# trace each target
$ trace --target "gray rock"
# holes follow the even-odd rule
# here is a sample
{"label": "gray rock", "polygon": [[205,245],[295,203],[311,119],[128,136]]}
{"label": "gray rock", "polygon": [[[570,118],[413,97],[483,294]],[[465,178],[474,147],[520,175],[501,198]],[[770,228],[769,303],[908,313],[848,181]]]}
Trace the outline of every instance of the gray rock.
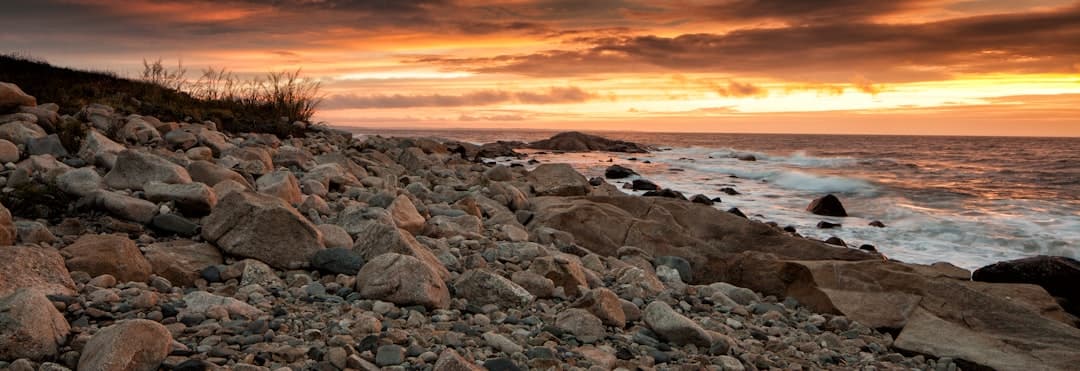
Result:
{"label": "gray rock", "polygon": [[693,282],[692,268],[689,261],[681,257],[675,256],[661,256],[654,259],[654,264],[658,266],[663,265],[673,268],[678,271],[680,277],[682,282],[689,283]]}
{"label": "gray rock", "polygon": [[485,369],[466,360],[451,348],[444,349],[434,365],[433,371],[482,371]]}
{"label": "gray rock", "polygon": [[47,227],[42,223],[36,221],[24,220],[15,221],[14,225],[17,231],[19,241],[25,244],[54,243],[58,240]]}
{"label": "gray rock", "polygon": [[118,133],[119,139],[129,144],[142,145],[153,145],[161,142],[162,138],[160,133],[150,121],[158,121],[149,117],[144,117],[137,115],[129,115],[126,119],[127,123],[123,125]]}
{"label": "gray rock", "polygon": [[385,253],[395,253],[408,255],[418,258],[424,263],[443,280],[449,279],[450,274],[433,253],[422,245],[409,233],[402,229],[373,220],[369,220],[355,225],[355,243],[353,249],[366,260],[370,261],[376,257]]}
{"label": "gray rock", "polygon": [[376,352],[375,361],[376,365],[382,367],[398,365],[405,362],[405,349],[398,345],[384,345],[379,347]]}
{"label": "gray rock", "polygon": [[329,247],[315,253],[312,257],[311,262],[311,267],[325,272],[339,274],[356,275],[364,264],[363,258],[349,248],[333,247]]}
{"label": "gray rock", "polygon": [[202,238],[217,244],[223,251],[235,255],[257,259],[279,269],[291,269],[307,266],[314,253],[324,248],[322,233],[295,209],[279,198],[251,192],[234,192],[224,197],[211,214],[203,220]]}
{"label": "gray rock", "polygon": [[42,138],[48,135],[43,128],[34,123],[21,121],[15,121],[0,125],[0,139],[8,140],[17,145],[26,145],[29,140],[37,138]]}
{"label": "gray rock", "polygon": [[55,357],[66,340],[70,327],[64,317],[52,304],[45,294],[31,288],[29,289],[20,289],[14,293],[5,297],[0,297],[0,359],[11,360],[26,358],[37,360]]}
{"label": "gray rock", "polygon": [[170,184],[153,181],[144,185],[145,194],[148,200],[155,202],[165,202],[172,201],[184,213],[190,215],[205,215],[209,213],[217,203],[218,199],[213,189],[202,183]]}
{"label": "gray rock", "polygon": [[27,141],[26,145],[28,155],[43,155],[47,154],[59,158],[65,157],[69,155],[68,151],[64,147],[58,136],[55,133],[41,138],[32,138]]}
{"label": "gray rock", "polygon": [[711,337],[702,327],[692,320],[678,313],[667,304],[661,301],[654,301],[647,306],[643,314],[645,323],[653,331],[668,341],[679,345],[694,344],[699,346],[708,347],[711,343]]}
{"label": "gray rock", "polygon": [[56,178],[57,187],[66,193],[81,197],[89,196],[102,189],[104,185],[102,178],[92,167],[83,167],[66,172]]}
{"label": "gray rock", "polygon": [[105,183],[109,186],[116,189],[128,189],[141,190],[146,184],[154,181],[171,184],[178,184],[191,183],[192,179],[184,168],[159,156],[148,153],[132,150],[126,150],[119,153],[115,165],[104,178]]}
{"label": "gray rock", "polygon": [[[194,161],[186,167],[193,181],[215,186],[226,180],[232,180],[241,184],[247,189],[253,189],[249,181],[241,174],[224,167],[208,161]],[[219,197],[224,198],[225,194],[219,194]]]}
{"label": "gray rock", "polygon": [[171,214],[160,214],[154,217],[151,222],[151,226],[162,232],[175,234],[184,237],[191,237],[200,234],[201,230],[200,225],[182,216],[169,213]]}
{"label": "gray rock", "polygon": [[526,178],[537,196],[580,196],[587,195],[591,188],[587,179],[567,164],[542,164],[528,174]]}
{"label": "gray rock", "polygon": [[578,340],[584,343],[593,343],[605,337],[606,333],[603,323],[600,319],[586,310],[578,308],[573,308],[567,310],[561,311],[556,318],[555,327],[567,333],[573,334]]}
{"label": "gray rock", "polygon": [[94,129],[90,129],[85,134],[80,148],[77,155],[89,164],[95,164],[103,167],[110,170],[116,163],[119,153],[125,150],[124,146],[113,141],[103,134]]}
{"label": "gray rock", "polygon": [[183,300],[186,305],[186,309],[192,313],[205,314],[212,308],[220,306],[224,308],[231,316],[237,316],[249,319],[254,319],[264,314],[262,311],[248,304],[233,298],[221,296],[202,291],[194,291],[184,296]]}
{"label": "gray rock", "polygon": [[115,370],[148,371],[157,370],[168,355],[172,344],[172,335],[166,327],[156,322],[143,319],[136,319],[121,322],[104,328],[99,331],[86,343],[78,362],[78,370]]}
{"label": "gray rock", "polygon": [[490,331],[484,333],[482,336],[488,346],[501,351],[509,355],[522,352],[523,348],[504,336],[494,332]]}
{"label": "gray rock", "polygon": [[470,304],[481,306],[493,304],[503,308],[511,308],[523,306],[532,302],[536,298],[525,289],[511,281],[491,271],[483,269],[474,269],[466,272],[457,279],[454,284],[456,295],[469,300]]}

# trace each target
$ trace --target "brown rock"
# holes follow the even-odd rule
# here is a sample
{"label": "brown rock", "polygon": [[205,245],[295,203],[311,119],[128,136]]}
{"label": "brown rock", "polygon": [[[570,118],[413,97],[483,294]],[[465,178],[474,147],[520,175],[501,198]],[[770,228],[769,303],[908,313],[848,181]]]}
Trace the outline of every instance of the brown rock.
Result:
{"label": "brown rock", "polygon": [[22,288],[32,289],[47,295],[63,295],[70,296],[75,295],[75,286],[65,265],[63,257],[53,248],[30,246],[0,246],[0,278],[0,296],[7,296]]}
{"label": "brown rock", "polygon": [[0,204],[0,246],[9,246],[15,243],[17,236],[17,230],[14,224],[12,216],[9,210],[2,204]]}
{"label": "brown rock", "polygon": [[466,360],[455,351],[447,347],[440,355],[433,368],[434,371],[481,371],[485,369]]}
{"label": "brown rock", "polygon": [[625,326],[626,318],[621,301],[615,293],[606,288],[599,287],[585,293],[580,299],[573,304],[573,307],[584,308],[601,319],[604,324],[621,328]]}
{"label": "brown rock", "polygon": [[457,296],[468,299],[470,303],[480,306],[491,304],[497,305],[501,308],[511,308],[526,305],[536,298],[524,288],[505,278],[491,271],[483,269],[474,269],[464,273],[455,281],[454,286]]}
{"label": "brown rock", "polygon": [[66,340],[70,328],[65,318],[52,304],[44,294],[31,288],[21,289],[10,295],[0,298],[0,360],[14,360],[18,358],[27,358],[35,360],[55,357]]}
{"label": "brown rock", "polygon": [[416,257],[424,263],[444,281],[450,278],[449,272],[432,252],[417,241],[413,235],[402,229],[373,220],[363,222],[355,227],[355,242],[353,248],[363,259],[368,261],[386,253],[396,253]]}
{"label": "brown rock", "polygon": [[593,135],[586,134],[579,132],[564,132],[559,133],[548,139],[532,142],[527,145],[528,148],[541,149],[576,152],[599,151],[611,152],[644,153],[648,152],[648,146],[625,141],[609,139]]}
{"label": "brown rock", "polygon": [[66,264],[69,270],[86,272],[93,276],[108,274],[113,276],[122,282],[144,282],[148,280],[152,270],[151,266],[132,240],[122,235],[83,235],[76,242],[62,249],[61,254],[67,257]]}
{"label": "brown rock", "polygon": [[440,276],[420,260],[412,256],[393,253],[388,253],[377,256],[363,266],[357,275],[356,288],[360,295],[365,298],[382,300],[401,305],[423,305],[429,308],[437,308],[444,309],[449,307],[450,301],[449,291]]}
{"label": "brown rock", "polygon": [[552,257],[541,257],[533,260],[528,270],[553,281],[556,287],[562,287],[567,295],[576,296],[581,293],[581,287],[589,288],[583,268],[580,263],[574,258],[563,255]]}
{"label": "brown rock", "polygon": [[217,248],[209,244],[196,242],[188,240],[176,240],[166,242],[156,243],[149,246],[145,255],[152,267],[154,274],[165,278],[175,285],[180,286],[193,286],[200,277],[200,272],[209,266],[223,264],[223,257]]}
{"label": "brown rock", "polygon": [[172,335],[164,325],[148,320],[136,319],[126,321],[101,329],[86,343],[78,363],[78,370],[127,371],[150,371],[157,370],[169,353],[172,342]]}
{"label": "brown rock", "polygon": [[526,179],[532,187],[534,193],[539,196],[582,196],[588,194],[591,187],[587,179],[567,164],[542,164],[526,175]]}
{"label": "brown rock", "polygon": [[276,197],[250,192],[233,192],[223,198],[210,215],[203,220],[202,237],[214,243],[226,253],[256,259],[280,269],[289,269],[306,267],[311,257],[315,252],[324,248],[322,233],[294,208],[284,201]]}
{"label": "brown rock", "polygon": [[387,209],[396,226],[409,232],[416,236],[423,230],[425,222],[425,218],[418,212],[415,206],[407,195],[403,194],[396,197],[393,202],[389,205]]}
{"label": "brown rock", "polygon": [[12,83],[4,82],[0,82],[0,110],[10,110],[22,106],[36,106],[36,99],[22,91],[18,86]]}

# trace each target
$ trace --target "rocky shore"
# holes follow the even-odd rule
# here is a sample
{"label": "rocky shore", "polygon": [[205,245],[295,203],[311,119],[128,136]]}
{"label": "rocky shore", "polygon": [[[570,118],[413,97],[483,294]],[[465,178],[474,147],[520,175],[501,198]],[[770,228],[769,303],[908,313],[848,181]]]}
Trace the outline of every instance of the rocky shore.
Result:
{"label": "rocky shore", "polygon": [[[927,266],[889,261],[875,252],[826,244],[718,208],[695,198],[629,196],[602,179],[587,179],[566,165],[508,166],[485,163],[484,158],[514,155],[511,144],[476,145],[426,138],[356,138],[346,133],[297,121],[306,136],[284,138],[258,133],[224,133],[212,122],[165,122],[91,103],[75,115],[60,115],[55,105],[41,104],[13,85],[0,83],[0,201],[0,369],[25,370],[516,370],[520,369],[661,370],[857,369],[861,370],[1066,369],[1080,364],[1080,334],[1075,320],[1044,287],[1077,266],[1060,262],[1051,273],[1023,276],[987,272],[995,283],[972,281],[970,272],[944,263]],[[595,151],[589,139],[574,135],[532,146]],[[602,142],[608,151],[646,149],[631,143]],[[1075,290],[1054,286],[1054,295],[1075,297]],[[67,138],[73,126],[82,134]]]}

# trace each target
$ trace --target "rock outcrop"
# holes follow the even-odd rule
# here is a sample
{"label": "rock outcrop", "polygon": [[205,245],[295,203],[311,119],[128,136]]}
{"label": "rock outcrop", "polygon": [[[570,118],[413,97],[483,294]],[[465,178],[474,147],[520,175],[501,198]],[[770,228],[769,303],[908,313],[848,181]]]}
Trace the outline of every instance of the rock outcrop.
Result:
{"label": "rock outcrop", "polygon": [[234,192],[222,199],[215,209],[203,222],[202,237],[214,243],[225,252],[230,254],[257,259],[280,269],[286,269],[306,267],[314,253],[324,248],[321,231],[285,201],[276,197],[250,192]]}
{"label": "rock outcrop", "polygon": [[564,132],[555,135],[548,139],[532,142],[525,146],[529,148],[575,152],[598,151],[615,152],[638,153],[645,153],[649,151],[649,147],[631,142],[609,139],[598,136],[586,134],[579,132]]}

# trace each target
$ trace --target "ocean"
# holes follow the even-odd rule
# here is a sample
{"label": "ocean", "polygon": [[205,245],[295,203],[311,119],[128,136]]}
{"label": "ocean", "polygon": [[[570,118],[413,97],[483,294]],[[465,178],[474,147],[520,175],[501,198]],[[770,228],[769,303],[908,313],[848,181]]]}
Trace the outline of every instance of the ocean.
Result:
{"label": "ocean", "polygon": [[[972,137],[681,133],[590,132],[605,137],[655,145],[662,150],[647,154],[599,153],[531,153],[531,157],[543,162],[568,162],[587,177],[602,176],[605,168],[616,163],[636,170],[641,177],[689,196],[699,194],[723,199],[713,207],[726,210],[735,206],[753,219],[794,227],[801,235],[821,239],[837,236],[851,246],[872,245],[891,259],[918,263],[949,262],[969,270],[999,261],[1041,254],[1080,258],[1080,138]],[[552,136],[556,131],[530,130],[399,130],[347,128],[357,133],[390,136],[429,136],[481,143],[503,140],[534,141]],[[845,218],[817,216],[804,211],[812,199],[832,193],[840,197],[850,216]],[[838,229],[817,229],[819,220],[843,225]],[[724,187],[735,188],[740,194],[728,195],[719,191]],[[884,222],[885,228],[868,226],[874,220]],[[635,178],[608,181],[619,186]],[[756,162],[737,159],[752,154]],[[520,160],[498,159],[503,162],[525,162]]]}

